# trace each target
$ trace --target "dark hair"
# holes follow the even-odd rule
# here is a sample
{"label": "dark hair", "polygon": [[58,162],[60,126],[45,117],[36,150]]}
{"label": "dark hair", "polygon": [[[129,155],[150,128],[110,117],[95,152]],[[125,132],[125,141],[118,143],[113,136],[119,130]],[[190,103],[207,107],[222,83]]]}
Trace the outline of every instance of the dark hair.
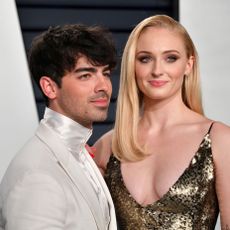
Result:
{"label": "dark hair", "polygon": [[[110,32],[106,28],[99,26],[87,26],[80,24],[70,24],[61,26],[51,27],[45,32],[35,37],[29,51],[29,65],[32,77],[40,88],[39,80],[43,76],[49,76],[61,88],[61,79],[66,73],[71,72],[74,68],[77,60],[81,55],[85,55],[93,65],[97,66],[100,65],[109,65],[110,70],[116,66],[116,52],[115,45]],[[45,97],[47,101],[46,95]]]}

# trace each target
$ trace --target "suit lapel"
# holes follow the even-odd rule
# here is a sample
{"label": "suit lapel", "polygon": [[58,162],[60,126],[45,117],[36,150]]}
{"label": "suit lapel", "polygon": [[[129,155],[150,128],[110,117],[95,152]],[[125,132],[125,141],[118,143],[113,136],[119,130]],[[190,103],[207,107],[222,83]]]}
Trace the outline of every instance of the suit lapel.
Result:
{"label": "suit lapel", "polygon": [[37,135],[49,148],[57,160],[58,164],[71,180],[77,189],[85,200],[89,207],[91,211],[97,225],[98,229],[105,229],[105,225],[103,219],[103,215],[99,213],[100,205],[97,196],[95,192],[87,178],[79,165],[77,165],[77,161],[61,142],[58,136],[53,130],[46,126],[41,123],[37,131]]}
{"label": "suit lapel", "polygon": [[86,156],[88,159],[91,165],[94,170],[99,182],[100,182],[101,186],[103,189],[105,195],[109,203],[110,215],[110,224],[109,229],[113,230],[117,229],[116,217],[115,212],[114,204],[113,203],[112,198],[109,191],[104,179],[102,176],[100,171],[93,160],[89,154],[86,154]]}

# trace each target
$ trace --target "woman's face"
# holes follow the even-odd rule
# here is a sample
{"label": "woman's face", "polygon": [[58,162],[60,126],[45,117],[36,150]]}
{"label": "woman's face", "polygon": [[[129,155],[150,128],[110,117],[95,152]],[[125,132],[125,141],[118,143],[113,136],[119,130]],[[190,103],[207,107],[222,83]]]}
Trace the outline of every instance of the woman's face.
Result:
{"label": "woman's face", "polygon": [[184,75],[186,75],[190,73],[193,63],[193,57],[187,58],[184,42],[177,32],[165,28],[161,28],[149,27],[142,32],[138,40],[135,61],[135,71],[137,83],[140,90],[143,94],[144,100],[148,99],[156,101],[160,101],[172,98],[173,97],[181,97],[181,92]]}

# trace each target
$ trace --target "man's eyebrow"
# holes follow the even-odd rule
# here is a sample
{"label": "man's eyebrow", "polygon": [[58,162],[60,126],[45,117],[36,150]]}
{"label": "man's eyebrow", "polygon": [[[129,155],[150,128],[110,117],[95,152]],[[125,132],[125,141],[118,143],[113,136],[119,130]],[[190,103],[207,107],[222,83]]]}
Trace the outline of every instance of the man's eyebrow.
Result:
{"label": "man's eyebrow", "polygon": [[109,65],[105,66],[106,67],[102,70],[105,71],[111,71],[111,69]]}
{"label": "man's eyebrow", "polygon": [[[75,73],[84,72],[89,72],[93,73],[97,72],[97,69],[93,67],[81,67],[74,70]],[[110,71],[110,67],[108,66],[107,66],[102,70],[105,71]]]}
{"label": "man's eyebrow", "polygon": [[74,70],[75,73],[84,72],[92,72],[93,73],[97,71],[96,68],[90,67],[80,67],[82,68],[78,68]]}

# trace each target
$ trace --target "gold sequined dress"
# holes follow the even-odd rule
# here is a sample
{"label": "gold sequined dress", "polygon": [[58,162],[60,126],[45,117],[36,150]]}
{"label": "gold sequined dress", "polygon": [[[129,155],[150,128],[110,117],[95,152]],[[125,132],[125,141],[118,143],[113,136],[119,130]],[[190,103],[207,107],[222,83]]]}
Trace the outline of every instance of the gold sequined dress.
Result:
{"label": "gold sequined dress", "polygon": [[138,204],[130,194],[124,184],[121,173],[120,166],[120,162],[112,155],[110,158],[105,175],[105,179],[111,193],[114,203],[116,211],[118,224],[120,230],[178,230],[209,230],[214,229],[219,211],[217,198],[215,188],[215,176],[213,159],[212,157],[210,133],[211,127],[204,137],[196,153],[188,166],[176,182],[162,198],[152,204],[148,205],[144,207]]}

